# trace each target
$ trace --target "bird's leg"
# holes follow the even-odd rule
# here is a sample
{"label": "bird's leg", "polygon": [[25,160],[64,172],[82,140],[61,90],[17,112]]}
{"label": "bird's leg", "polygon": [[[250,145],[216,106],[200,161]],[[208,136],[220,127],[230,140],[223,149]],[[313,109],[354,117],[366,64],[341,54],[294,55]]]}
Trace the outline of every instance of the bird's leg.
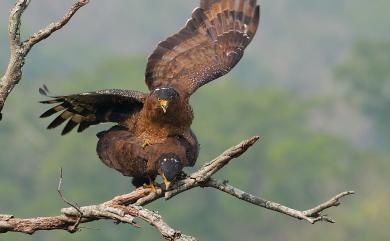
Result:
{"label": "bird's leg", "polygon": [[132,184],[137,188],[145,186],[143,185],[149,182],[149,179],[146,177],[142,176],[140,177],[133,177],[132,182]]}
{"label": "bird's leg", "polygon": [[157,192],[157,187],[156,189],[157,184],[148,176],[148,179],[149,183],[146,183],[142,186],[145,188],[149,188],[153,191],[151,192]]}
{"label": "bird's leg", "polygon": [[162,176],[163,181],[165,185],[165,189],[168,190],[171,184],[171,182],[166,178],[164,174]]}

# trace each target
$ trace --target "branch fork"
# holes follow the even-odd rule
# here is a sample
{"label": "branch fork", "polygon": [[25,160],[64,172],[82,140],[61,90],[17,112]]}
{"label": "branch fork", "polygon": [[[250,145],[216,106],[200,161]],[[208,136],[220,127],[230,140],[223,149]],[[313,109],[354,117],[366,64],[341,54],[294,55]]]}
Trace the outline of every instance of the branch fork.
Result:
{"label": "branch fork", "polygon": [[89,0],[78,0],[73,5],[59,21],[50,24],[29,36],[26,40],[22,41],[20,35],[21,19],[24,12],[27,8],[31,0],[17,0],[13,8],[11,9],[8,22],[8,35],[10,47],[10,59],[4,75],[0,79],[0,121],[2,118],[1,110],[2,112],[6,100],[13,89],[20,81],[22,77],[22,67],[24,66],[26,57],[34,45],[49,37],[53,33],[65,26],[79,9],[89,3]]}

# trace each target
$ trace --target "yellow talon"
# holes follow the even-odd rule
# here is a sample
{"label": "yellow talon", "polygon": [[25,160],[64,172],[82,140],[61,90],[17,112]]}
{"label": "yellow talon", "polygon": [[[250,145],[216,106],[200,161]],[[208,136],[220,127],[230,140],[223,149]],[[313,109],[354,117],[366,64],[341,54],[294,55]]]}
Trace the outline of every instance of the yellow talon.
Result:
{"label": "yellow talon", "polygon": [[162,178],[165,185],[165,189],[168,190],[171,184],[171,182],[164,176],[166,175],[162,175]]}
{"label": "yellow talon", "polygon": [[157,192],[157,191],[156,187],[154,183],[150,183],[152,184],[144,184],[143,187],[145,188],[149,188],[153,191],[151,192]]}
{"label": "yellow talon", "polygon": [[148,177],[149,181],[149,183],[146,183],[142,186],[145,188],[149,188],[153,191],[151,192],[157,192],[156,184],[157,185],[154,181],[152,181],[150,177]]}

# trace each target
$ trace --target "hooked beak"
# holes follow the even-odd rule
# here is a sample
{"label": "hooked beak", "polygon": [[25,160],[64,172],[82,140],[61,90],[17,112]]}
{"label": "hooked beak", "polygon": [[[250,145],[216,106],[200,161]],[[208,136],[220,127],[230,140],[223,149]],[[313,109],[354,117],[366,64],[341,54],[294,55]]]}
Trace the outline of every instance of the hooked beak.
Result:
{"label": "hooked beak", "polygon": [[160,99],[162,100],[159,100],[160,105],[164,113],[164,115],[167,111],[168,106],[169,102],[166,100]]}
{"label": "hooked beak", "polygon": [[166,178],[164,174],[162,176],[163,181],[165,185],[166,190],[168,190],[171,184],[171,182]]}

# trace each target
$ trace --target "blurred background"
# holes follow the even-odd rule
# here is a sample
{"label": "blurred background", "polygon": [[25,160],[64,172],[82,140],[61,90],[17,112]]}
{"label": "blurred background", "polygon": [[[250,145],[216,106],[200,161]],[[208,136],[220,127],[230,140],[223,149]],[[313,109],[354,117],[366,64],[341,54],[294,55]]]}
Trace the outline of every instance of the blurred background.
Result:
{"label": "blurred background", "polygon": [[[191,99],[196,116],[193,126],[201,144],[201,155],[194,170],[227,148],[252,135],[261,135],[261,141],[241,157],[222,170],[217,176],[229,180],[233,185],[262,197],[298,209],[310,208],[344,190],[355,190],[357,195],[346,199],[341,207],[331,209],[326,212],[337,220],[333,225],[322,223],[313,225],[239,201],[218,191],[197,189],[185,193],[169,201],[160,200],[147,207],[159,211],[170,225],[202,240],[271,240],[275,241],[330,240],[389,240],[390,209],[388,205],[390,198],[389,178],[390,170],[390,45],[389,16],[390,1],[386,0],[295,0],[263,0],[260,30],[240,63],[230,74],[200,89]],[[7,102],[0,128],[0,213],[9,213],[22,217],[56,215],[64,205],[56,191],[61,166],[64,171],[64,192],[67,198],[83,205],[101,202],[133,189],[129,179],[104,166],[95,155],[96,133],[111,125],[90,128],[83,134],[72,133],[64,137],[60,137],[60,130],[46,131],[49,119],[39,120],[39,115],[48,107],[37,103],[42,99],[37,90],[43,84],[47,84],[54,94],[68,94],[105,88],[126,88],[146,91],[143,75],[147,57],[158,42],[174,33],[183,26],[198,1],[166,0],[113,0],[109,1],[93,1],[78,12],[68,25],[45,41],[34,47],[27,59],[21,85],[16,87]],[[82,231],[72,235],[62,231],[39,232],[31,236],[20,234],[1,234],[1,240],[87,240],[161,240],[159,233],[144,222],[141,229],[102,221],[82,225]],[[22,33],[24,37],[62,16],[65,10],[73,3],[69,0],[33,0],[23,19]],[[0,0],[0,73],[4,73],[9,53],[6,33],[8,12],[14,1]]]}

